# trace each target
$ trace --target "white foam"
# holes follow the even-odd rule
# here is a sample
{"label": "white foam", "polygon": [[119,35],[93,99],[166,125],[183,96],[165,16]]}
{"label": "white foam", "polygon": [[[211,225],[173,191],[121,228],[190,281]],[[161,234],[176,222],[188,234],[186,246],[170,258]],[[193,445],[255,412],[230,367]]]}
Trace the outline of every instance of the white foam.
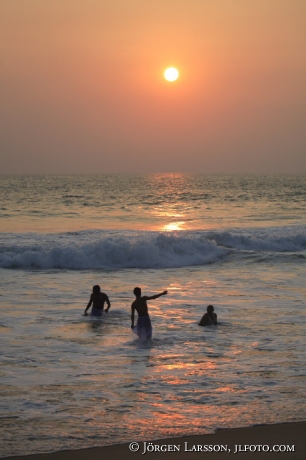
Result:
{"label": "white foam", "polygon": [[2,241],[0,257],[0,267],[4,268],[71,269],[110,269],[133,268],[175,268],[187,266],[204,265],[214,263],[227,257],[229,253],[239,255],[240,251],[265,252],[300,252],[306,250],[306,236],[303,232],[289,231],[270,230],[250,233],[248,230],[236,232],[185,232],[171,233],[143,232],[123,232],[84,231],[79,233],[43,234],[11,234],[13,235],[2,234]]}

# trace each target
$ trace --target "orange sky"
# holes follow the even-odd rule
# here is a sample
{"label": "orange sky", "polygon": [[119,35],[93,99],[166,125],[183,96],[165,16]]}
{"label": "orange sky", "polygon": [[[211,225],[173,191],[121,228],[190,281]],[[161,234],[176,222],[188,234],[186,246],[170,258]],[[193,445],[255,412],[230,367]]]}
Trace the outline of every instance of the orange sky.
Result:
{"label": "orange sky", "polygon": [[[1,0],[0,8],[1,48],[1,129],[0,173],[95,173],[118,172],[170,172],[175,171],[213,173],[255,172],[262,173],[306,173],[306,2],[301,0],[28,0]],[[176,66],[180,72],[180,79],[173,83],[164,81],[163,72],[167,66]]]}

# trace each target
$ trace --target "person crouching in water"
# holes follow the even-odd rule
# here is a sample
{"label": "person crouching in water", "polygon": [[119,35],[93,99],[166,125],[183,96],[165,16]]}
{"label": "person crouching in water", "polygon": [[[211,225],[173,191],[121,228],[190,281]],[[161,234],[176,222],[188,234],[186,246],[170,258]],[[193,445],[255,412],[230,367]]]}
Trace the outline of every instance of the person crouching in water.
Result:
{"label": "person crouching in water", "polygon": [[84,315],[87,316],[87,311],[90,307],[92,304],[91,315],[92,316],[102,316],[105,302],[106,302],[108,306],[105,311],[108,312],[108,309],[109,311],[111,305],[108,297],[105,293],[101,292],[101,289],[99,285],[95,285],[94,287],[93,285],[93,291],[90,297],[90,299],[85,310]]}
{"label": "person crouching in water", "polygon": [[[144,339],[148,339],[152,337],[152,328],[151,321],[148,312],[147,300],[152,300],[164,295],[167,295],[167,291],[163,291],[162,293],[151,296],[141,296],[141,290],[139,287],[135,287],[133,292],[136,298],[131,306],[131,323],[132,321],[131,327],[133,331],[137,334],[139,338]],[[135,310],[137,311],[138,315],[137,323],[136,327],[134,326],[135,316]]]}
{"label": "person crouching in water", "polygon": [[217,315],[218,314],[214,313],[214,308],[212,305],[208,305],[207,308],[207,313],[204,314],[199,323],[200,326],[212,325],[216,325],[217,323]]}

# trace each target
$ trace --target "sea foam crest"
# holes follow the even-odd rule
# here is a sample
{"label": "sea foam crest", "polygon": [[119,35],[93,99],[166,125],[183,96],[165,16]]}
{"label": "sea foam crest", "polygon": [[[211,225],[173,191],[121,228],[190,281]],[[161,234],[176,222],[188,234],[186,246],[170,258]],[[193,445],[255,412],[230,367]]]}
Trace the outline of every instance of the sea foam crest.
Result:
{"label": "sea foam crest", "polygon": [[180,236],[169,234],[149,233],[135,234],[131,233],[123,235],[110,235],[96,232],[81,232],[77,234],[45,235],[36,235],[34,241],[34,235],[28,235],[24,238],[14,238],[12,244],[3,247],[0,256],[0,267],[5,268],[31,268],[46,269],[50,268],[75,269],[97,269],[134,268],[160,268],[181,267],[191,265],[203,265],[214,262],[225,256],[229,250],[219,247],[215,242],[203,237]]}
{"label": "sea foam crest", "polygon": [[229,253],[238,254],[242,251],[250,251],[254,253],[266,251],[275,252],[298,252],[306,250],[306,234],[297,234],[288,236],[270,233],[253,235],[246,233],[222,232],[180,232],[176,233],[132,232],[121,234],[117,232],[109,233],[101,231],[83,231],[85,232],[43,235],[39,234],[11,234],[9,238],[2,238],[0,257],[0,267],[5,268],[65,269],[110,269],[133,268],[173,268],[211,264],[226,258]]}
{"label": "sea foam crest", "polygon": [[269,231],[271,232],[265,233],[259,232],[254,235],[242,234],[236,234],[227,232],[223,232],[218,234],[214,234],[213,237],[217,244],[229,248],[262,252],[262,251],[275,252],[298,252],[306,249],[306,235],[301,233],[289,235],[281,235],[277,232]]}

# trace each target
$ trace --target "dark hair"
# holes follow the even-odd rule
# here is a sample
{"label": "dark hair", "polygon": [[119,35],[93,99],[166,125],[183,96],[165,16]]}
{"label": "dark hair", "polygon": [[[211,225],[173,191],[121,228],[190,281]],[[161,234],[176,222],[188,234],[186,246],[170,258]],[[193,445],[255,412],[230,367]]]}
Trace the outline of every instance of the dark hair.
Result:
{"label": "dark hair", "polygon": [[100,286],[98,285],[94,285],[93,288],[93,293],[99,293],[101,290]]}
{"label": "dark hair", "polygon": [[207,311],[210,310],[214,311],[214,307],[212,305],[208,305],[207,307]]}
{"label": "dark hair", "polygon": [[141,288],[137,287],[135,287],[133,291],[134,295],[137,297],[141,295]]}

